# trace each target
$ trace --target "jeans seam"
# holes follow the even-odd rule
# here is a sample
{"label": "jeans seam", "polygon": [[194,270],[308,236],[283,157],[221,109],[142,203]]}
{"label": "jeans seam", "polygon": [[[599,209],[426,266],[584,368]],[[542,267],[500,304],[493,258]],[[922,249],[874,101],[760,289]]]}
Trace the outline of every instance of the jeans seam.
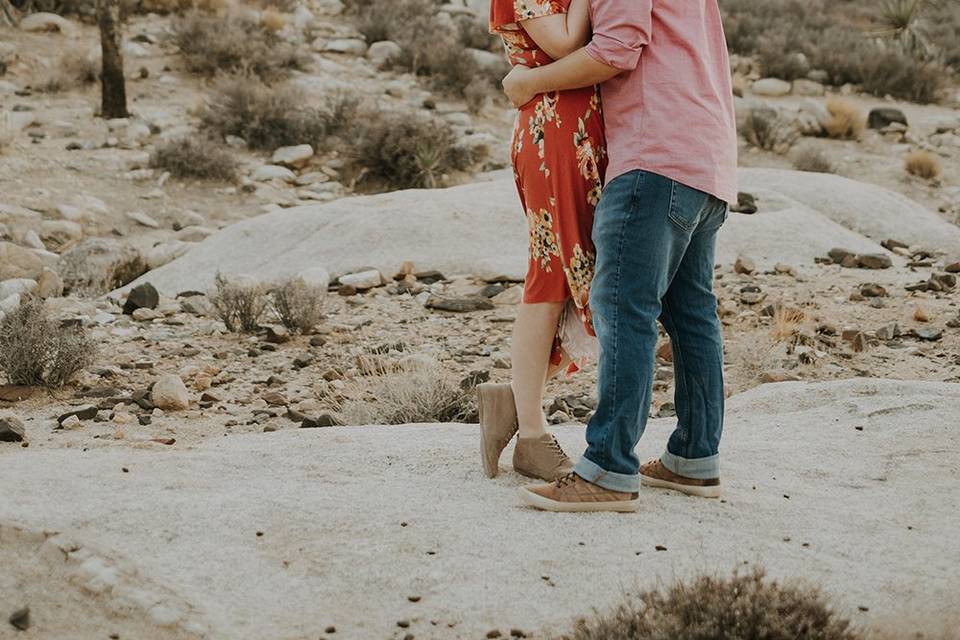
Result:
{"label": "jeans seam", "polygon": [[[662,301],[662,312],[670,325],[675,329],[673,333],[677,336],[671,335],[671,348],[674,361],[682,371],[686,371],[682,354],[681,342],[679,339],[679,333],[676,329],[677,326],[672,313],[670,304],[665,297]],[[678,378],[676,381],[678,392],[681,388],[681,383],[686,406],[690,406],[689,390],[685,379]],[[683,457],[688,458],[690,454],[690,448],[689,424],[683,434],[684,452]]]}
{"label": "jeans seam", "polygon": [[[618,239],[616,259],[616,267],[612,308],[614,316],[612,322],[614,338],[613,345],[619,345],[619,311],[623,248],[625,241],[625,230],[629,221],[632,217],[637,205],[639,187],[643,179],[644,173],[638,172],[636,180],[630,194],[630,208],[622,220],[618,232]],[[612,357],[612,405],[616,408],[618,401],[617,369],[618,365],[617,348],[615,347]],[[600,449],[603,453],[604,459],[598,465],[605,469],[609,464],[609,460],[607,460],[608,442],[612,430],[609,426],[604,431]]]}

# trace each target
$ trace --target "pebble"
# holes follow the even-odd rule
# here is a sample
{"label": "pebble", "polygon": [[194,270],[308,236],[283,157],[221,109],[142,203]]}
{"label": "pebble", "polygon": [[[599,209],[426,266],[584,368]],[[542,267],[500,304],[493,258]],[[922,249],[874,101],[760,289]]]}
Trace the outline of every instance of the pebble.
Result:
{"label": "pebble", "polygon": [[24,607],[14,611],[10,616],[8,620],[10,625],[21,631],[25,631],[29,629],[31,625],[30,611],[30,607]]}
{"label": "pebble", "polygon": [[0,417],[0,442],[21,442],[24,440],[26,433],[25,427],[19,419],[13,416],[7,416],[5,417]]}
{"label": "pebble", "polygon": [[186,387],[180,377],[174,374],[169,374],[162,377],[155,383],[150,395],[150,400],[153,405],[165,411],[172,411],[181,410],[189,408],[189,395]]}

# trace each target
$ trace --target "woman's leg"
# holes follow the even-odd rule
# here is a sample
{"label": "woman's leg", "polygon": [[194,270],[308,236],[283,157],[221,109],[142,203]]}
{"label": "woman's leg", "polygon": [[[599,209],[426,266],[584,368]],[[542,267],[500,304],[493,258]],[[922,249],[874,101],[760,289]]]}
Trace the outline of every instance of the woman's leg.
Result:
{"label": "woman's leg", "polygon": [[564,303],[560,302],[520,304],[513,330],[511,354],[512,366],[512,386],[516,403],[520,438],[538,438],[546,434],[546,423],[542,406],[545,381],[558,370],[550,367],[550,357]]}

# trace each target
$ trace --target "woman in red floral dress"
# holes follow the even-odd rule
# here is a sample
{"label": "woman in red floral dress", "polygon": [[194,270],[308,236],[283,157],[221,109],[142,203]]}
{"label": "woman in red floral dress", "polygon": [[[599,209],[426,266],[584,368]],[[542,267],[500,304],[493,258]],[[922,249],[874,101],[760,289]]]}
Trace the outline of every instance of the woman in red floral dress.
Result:
{"label": "woman in red floral dress", "polygon": [[[591,236],[594,208],[599,200],[606,161],[603,124],[598,87],[541,94],[519,110],[512,141],[512,158],[516,183],[529,228],[529,263],[523,296],[512,336],[512,385],[482,385],[480,391],[481,426],[484,467],[490,477],[497,475],[499,455],[519,426],[520,438],[513,459],[518,471],[550,481],[573,467],[547,429],[542,407],[544,381],[561,370],[576,371],[596,349],[588,302],[595,258]],[[501,37],[511,64],[532,67],[548,64],[582,47],[589,38],[589,0],[491,0],[490,29]]]}

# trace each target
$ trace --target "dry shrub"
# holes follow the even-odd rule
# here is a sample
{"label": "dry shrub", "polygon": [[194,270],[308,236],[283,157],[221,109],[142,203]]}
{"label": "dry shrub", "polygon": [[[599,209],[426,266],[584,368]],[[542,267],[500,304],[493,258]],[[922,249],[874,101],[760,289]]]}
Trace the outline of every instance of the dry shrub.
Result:
{"label": "dry shrub", "polygon": [[7,112],[0,112],[0,154],[2,154],[8,149],[12,147],[17,135],[16,129],[13,123],[11,114]]}
{"label": "dry shrub", "polygon": [[262,26],[267,30],[274,33],[281,31],[286,25],[286,16],[277,9],[271,6],[263,10],[260,18]]}
{"label": "dry shrub", "polygon": [[218,318],[223,321],[228,331],[250,333],[257,331],[260,325],[260,321],[268,305],[268,300],[264,287],[258,283],[248,281],[243,278],[228,279],[218,272],[216,276],[214,290],[208,298]]}
{"label": "dry shrub", "polygon": [[387,373],[374,377],[361,389],[364,400],[348,400],[340,409],[348,424],[355,425],[460,422],[474,413],[472,388],[465,390],[444,371],[438,367],[426,367],[398,373]]}
{"label": "dry shrub", "polygon": [[786,153],[801,133],[790,123],[784,120],[776,110],[771,108],[752,108],[745,121],[742,133],[747,142],[754,147],[778,153]]}
{"label": "dry shrub", "polygon": [[807,320],[806,313],[801,309],[786,307],[778,304],[774,312],[772,334],[773,339],[777,342],[790,342],[799,332],[803,325]]}
{"label": "dry shrub", "polygon": [[99,80],[100,62],[99,56],[92,55],[86,49],[76,48],[67,51],[60,55],[55,65],[43,79],[37,88],[41,91],[48,93],[57,93],[94,84]]}
{"label": "dry shrub", "polygon": [[835,139],[842,139],[855,140],[860,138],[866,126],[866,115],[861,108],[851,101],[847,99],[836,97],[830,97],[827,101],[826,108],[831,115],[824,127],[828,136]]}
{"label": "dry shrub", "polygon": [[272,292],[271,303],[272,311],[286,328],[306,333],[314,329],[323,317],[323,304],[327,293],[326,289],[306,282],[301,278],[290,278],[275,285]]}
{"label": "dry shrub", "polygon": [[490,100],[491,92],[491,87],[489,82],[483,78],[475,78],[464,88],[463,93],[469,112],[475,115],[481,113]]}
{"label": "dry shrub", "polygon": [[342,95],[331,96],[324,104],[317,106],[299,89],[285,85],[270,87],[255,78],[234,77],[219,83],[200,116],[205,127],[221,136],[232,135],[243,138],[251,149],[272,150],[282,146],[310,143],[316,148],[330,134],[348,125],[357,104],[350,96]]}
{"label": "dry shrub", "polygon": [[238,165],[234,155],[223,143],[204,137],[186,137],[171,140],[158,144],[150,157],[150,166],[168,171],[175,177],[231,181],[236,177]]}
{"label": "dry shrub", "polygon": [[10,384],[21,385],[39,385],[59,387],[70,381],[74,375],[93,362],[96,355],[96,343],[78,326],[63,326],[50,317],[42,300],[38,298],[28,298],[16,309],[8,313],[0,323],[0,367]]}
{"label": "dry shrub", "polygon": [[182,13],[189,10],[195,6],[193,0],[140,0],[136,8],[138,12],[147,13],[154,13],[164,15],[175,13]]}
{"label": "dry shrub", "polygon": [[834,165],[823,151],[810,145],[807,145],[798,150],[794,155],[792,161],[793,166],[796,170],[808,172],[827,173],[834,173],[835,169]]}
{"label": "dry shrub", "polygon": [[939,158],[931,152],[923,150],[914,150],[907,155],[905,161],[905,170],[910,174],[924,179],[931,180],[937,178],[941,172],[941,164]]}
{"label": "dry shrub", "polygon": [[303,69],[307,59],[292,45],[281,39],[274,33],[264,28],[254,14],[233,12],[225,16],[207,15],[198,11],[193,11],[176,21],[174,28],[174,38],[189,71],[203,75],[212,76],[218,73],[247,73],[264,78],[277,77],[292,69]]}
{"label": "dry shrub", "polygon": [[447,123],[438,119],[422,117],[411,113],[395,113],[369,112],[366,116],[358,117],[351,131],[352,146],[351,161],[363,174],[363,178],[372,180],[378,186],[382,184],[396,189],[411,188],[432,188],[438,185],[449,172],[464,170],[479,160],[469,151],[458,145],[458,137]]}
{"label": "dry shrub", "polygon": [[664,591],[647,591],[625,602],[610,612],[579,623],[572,634],[563,636],[563,640],[819,640],[861,640],[861,634],[854,630],[849,621],[836,615],[819,590],[797,582],[783,583],[766,579],[763,571],[757,568],[745,575],[734,573],[731,578],[722,579],[710,576],[702,576],[687,582],[679,581]]}

